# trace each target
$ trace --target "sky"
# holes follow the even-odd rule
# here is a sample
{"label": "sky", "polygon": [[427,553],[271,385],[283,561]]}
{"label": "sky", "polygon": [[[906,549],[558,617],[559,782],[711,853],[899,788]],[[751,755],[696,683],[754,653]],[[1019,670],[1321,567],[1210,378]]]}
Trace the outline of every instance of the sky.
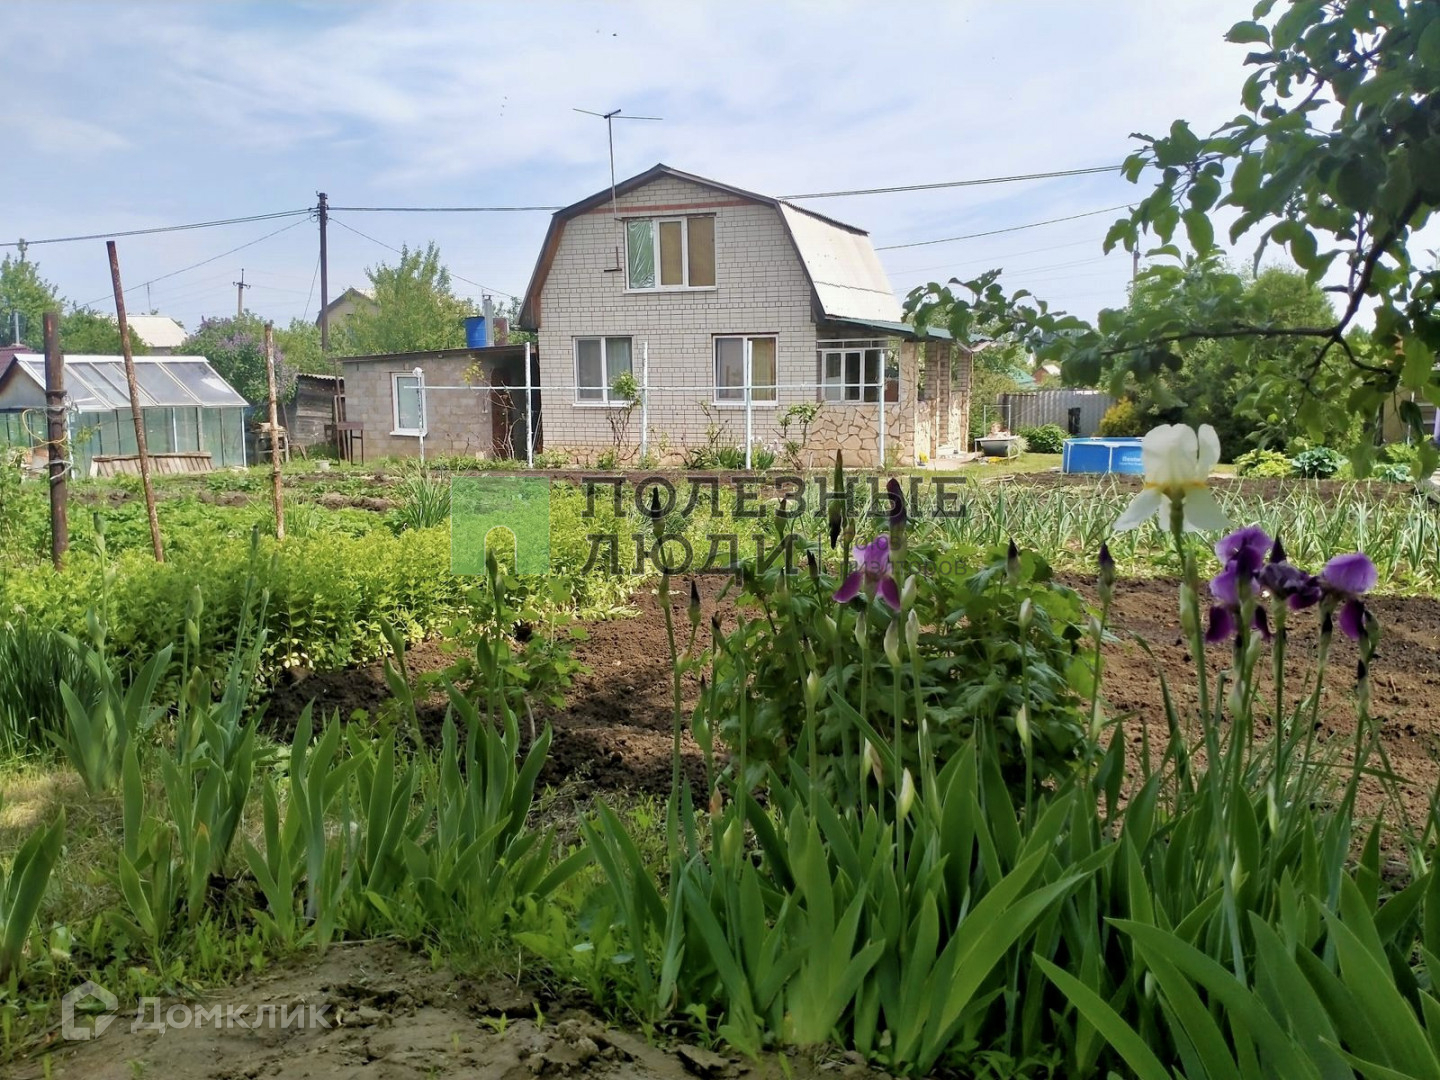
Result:
{"label": "sky", "polygon": [[[65,0],[5,0],[6,62],[0,66],[0,243],[304,210],[325,190],[332,206],[563,206],[609,186],[605,123],[575,108],[663,117],[615,124],[616,171],[620,179],[661,163],[771,196],[927,183],[1119,164],[1140,132],[1162,133],[1178,117],[1205,131],[1236,114],[1246,49],[1223,42],[1225,29],[1248,14],[1250,0],[949,0],[945,3],[670,0],[666,3],[72,3]],[[907,193],[808,200],[801,204],[868,230],[879,249],[1087,214],[1074,220],[984,238],[880,251],[897,295],[921,283],[1003,267],[1003,281],[1084,317],[1124,302],[1131,257],[1101,252],[1108,224],[1147,189],[1108,174]],[[118,240],[130,311],[158,310],[193,328],[203,316],[233,314],[243,267],[246,307],[281,324],[319,311],[317,223],[305,215]],[[394,248],[437,242],[461,296],[522,294],[548,224],[549,213],[369,213],[335,208],[329,235],[329,295],[366,282],[365,269],[396,258]],[[67,300],[113,312],[104,241],[30,245],[28,255]]]}

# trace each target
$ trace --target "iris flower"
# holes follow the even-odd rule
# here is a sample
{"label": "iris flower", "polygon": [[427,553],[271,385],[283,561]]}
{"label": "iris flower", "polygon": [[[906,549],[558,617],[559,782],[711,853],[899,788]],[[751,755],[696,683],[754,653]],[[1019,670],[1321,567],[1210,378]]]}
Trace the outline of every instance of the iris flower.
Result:
{"label": "iris flower", "polygon": [[1257,575],[1258,583],[1274,597],[1285,602],[1289,609],[1298,611],[1315,605],[1321,600],[1323,593],[1319,580],[1313,575],[1289,563],[1281,541],[1276,538],[1267,562]]}
{"label": "iris flower", "polygon": [[[1222,571],[1210,580],[1209,588],[1215,602],[1210,609],[1206,640],[1213,643],[1235,634],[1238,628],[1242,605],[1242,595],[1253,595],[1268,552],[1274,551],[1271,538],[1258,526],[1246,526],[1229,533],[1214,546],[1216,554],[1223,564]],[[1264,607],[1256,605],[1252,619],[1253,628],[1268,640],[1271,634]]]}
{"label": "iris flower", "polygon": [[888,535],[882,533],[867,545],[857,545],[851,550],[856,569],[847,577],[834,594],[833,599],[839,603],[847,603],[864,589],[867,595],[872,596],[878,591],[881,598],[897,613],[901,608],[900,592],[894,577],[890,562],[890,541]]}
{"label": "iris flower", "polygon": [[1207,424],[1197,430],[1186,425],[1159,425],[1146,433],[1142,441],[1142,459],[1144,471],[1144,487],[1113,526],[1117,532],[1136,528],[1153,516],[1158,517],[1162,527],[1168,527],[1171,508],[1177,503],[1182,506],[1185,531],[1205,531],[1226,529],[1230,525],[1208,488],[1208,475],[1220,458],[1219,442],[1214,428]]}
{"label": "iris flower", "polygon": [[1331,601],[1340,605],[1339,624],[1342,631],[1353,640],[1358,640],[1363,632],[1366,613],[1362,597],[1378,582],[1378,572],[1372,561],[1362,552],[1333,557],[1326,565],[1319,576],[1320,587]]}

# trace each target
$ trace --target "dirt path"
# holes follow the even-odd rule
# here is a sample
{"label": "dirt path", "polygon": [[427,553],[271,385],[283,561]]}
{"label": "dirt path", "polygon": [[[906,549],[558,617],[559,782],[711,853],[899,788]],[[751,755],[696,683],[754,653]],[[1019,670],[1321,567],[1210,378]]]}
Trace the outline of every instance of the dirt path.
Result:
{"label": "dirt path", "polygon": [[[567,1077],[576,1080],[730,1080],[741,1077],[780,1080],[783,1071],[775,1058],[752,1062],[685,1044],[661,1050],[629,1032],[611,1029],[581,1009],[539,1001],[528,991],[506,980],[472,981],[445,969],[434,970],[424,958],[386,943],[333,946],[317,960],[224,991],[199,1002],[163,1004],[160,1014],[185,1023],[163,1030],[131,1030],[134,1011],[119,1011],[100,1036],[90,1041],[56,1041],[46,1053],[35,1054],[13,1074],[16,1080],[133,1080],[137,1077],[183,1080],[291,1080],[531,1080],[536,1077]],[[877,1075],[858,1065],[789,1058],[783,1076],[809,1078],[819,1074],[861,1080]],[[308,1020],[282,1027],[278,1021],[299,1014]],[[250,1027],[225,1022],[227,1017],[245,1019]],[[324,1023],[308,1022],[317,1013]]]}

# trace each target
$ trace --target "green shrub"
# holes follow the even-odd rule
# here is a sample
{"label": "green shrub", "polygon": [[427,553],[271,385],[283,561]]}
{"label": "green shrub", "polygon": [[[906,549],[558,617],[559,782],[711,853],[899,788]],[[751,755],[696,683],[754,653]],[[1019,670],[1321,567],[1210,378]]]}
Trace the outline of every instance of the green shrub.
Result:
{"label": "green shrub", "polygon": [[1296,475],[1311,479],[1322,479],[1334,476],[1346,462],[1345,457],[1337,451],[1323,446],[1318,446],[1301,452],[1290,461]]}
{"label": "green shrub", "polygon": [[1018,433],[1025,441],[1029,452],[1045,454],[1062,454],[1066,432],[1059,425],[1051,423],[1039,426],[1023,428]]}
{"label": "green shrub", "polygon": [[[1019,557],[1013,577],[1006,572],[1005,549],[982,552],[955,544],[925,542],[909,548],[897,576],[916,575],[916,615],[924,628],[918,639],[927,657],[919,689],[906,685],[898,699],[882,642],[890,621],[871,608],[863,647],[857,641],[854,605],[836,605],[828,592],[782,586],[783,558],[762,575],[746,560],[744,594],[765,613],[732,633],[716,663],[709,713],[733,754],[783,769],[784,759],[800,742],[806,718],[805,683],[816,667],[794,643],[815,635],[816,658],[825,657],[821,687],[828,687],[817,714],[823,784],[836,805],[850,805],[863,794],[855,789],[855,775],[842,768],[856,710],[878,732],[892,731],[897,705],[902,714],[913,707],[912,691],[928,702],[933,726],[929,746],[937,770],[975,736],[997,746],[1006,778],[1018,786],[1027,769],[1021,740],[1029,740],[1033,781],[1066,774],[1076,761],[1085,721],[1075,684],[1074,643],[1080,640],[1086,610],[1078,594],[1054,581],[1049,565],[1031,552]],[[875,680],[856,695],[853,672],[868,664]],[[1019,734],[1014,719],[1023,701],[1028,703],[1028,733]],[[1027,628],[1020,625],[1022,603],[1028,607]],[[919,773],[919,762],[905,762]]]}
{"label": "green shrub", "polygon": [[1106,437],[1134,437],[1144,433],[1143,421],[1133,402],[1128,399],[1121,399],[1109,408],[1102,417],[1097,429],[1097,434]]}
{"label": "green shrub", "polygon": [[1238,456],[1234,462],[1237,475],[1252,478],[1266,478],[1289,477],[1294,474],[1290,458],[1279,451],[1255,449]]}
{"label": "green shrub", "polygon": [[1372,474],[1374,479],[1381,482],[1398,483],[1410,483],[1414,481],[1409,464],[1403,463],[1381,465]]}

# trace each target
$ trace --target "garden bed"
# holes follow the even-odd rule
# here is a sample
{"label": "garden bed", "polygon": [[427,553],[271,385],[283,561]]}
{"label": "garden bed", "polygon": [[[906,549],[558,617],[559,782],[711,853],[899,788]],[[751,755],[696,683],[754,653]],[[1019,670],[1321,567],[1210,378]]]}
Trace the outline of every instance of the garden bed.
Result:
{"label": "garden bed", "polygon": [[[664,618],[654,587],[643,589],[633,598],[638,614],[633,618],[585,623],[589,639],[578,643],[574,656],[590,669],[575,680],[563,708],[536,714],[553,725],[556,734],[543,779],[555,785],[573,779],[595,788],[665,794],[671,783],[671,671]],[[1411,822],[1422,822],[1440,776],[1440,630],[1440,599],[1425,597],[1376,598],[1372,607],[1384,631],[1372,673],[1372,711],[1385,722],[1385,749],[1396,772],[1407,780],[1404,792]],[[1118,583],[1111,628],[1117,639],[1106,652],[1105,695],[1113,715],[1123,718],[1137,758],[1145,722],[1156,744],[1164,742],[1164,706],[1159,671],[1179,698],[1193,693],[1193,662],[1179,630],[1174,580],[1146,579]],[[287,734],[305,703],[314,698],[317,710],[338,710],[343,718],[360,708],[376,714],[390,697],[381,663],[343,671],[310,674],[277,689],[267,710],[273,727]],[[1350,677],[1358,657],[1351,641],[1338,636],[1332,650],[1332,680],[1322,700],[1320,739],[1343,739],[1353,733]],[[718,608],[726,631],[734,627],[735,611],[730,595],[718,600],[726,578],[701,577],[702,613],[698,646],[708,645],[710,618]],[[1315,648],[1315,619],[1300,616],[1291,629],[1292,689],[1300,694],[1300,674]],[[406,656],[412,674],[445,668],[454,656],[438,643],[428,642]],[[672,593],[677,631],[688,638],[688,582],[676,582]],[[444,712],[444,699],[434,694],[420,711],[427,734],[437,735]],[[698,680],[687,677],[683,689],[687,714],[698,698]],[[1229,660],[1223,647],[1209,651],[1212,679]],[[686,735],[686,761],[698,777],[699,751]],[[1095,602],[1091,582],[1071,578],[1066,581]],[[1135,640],[1137,636],[1149,645],[1153,661]],[[1373,810],[1362,797],[1360,817]],[[1269,729],[1257,732],[1257,738],[1269,739]]]}

